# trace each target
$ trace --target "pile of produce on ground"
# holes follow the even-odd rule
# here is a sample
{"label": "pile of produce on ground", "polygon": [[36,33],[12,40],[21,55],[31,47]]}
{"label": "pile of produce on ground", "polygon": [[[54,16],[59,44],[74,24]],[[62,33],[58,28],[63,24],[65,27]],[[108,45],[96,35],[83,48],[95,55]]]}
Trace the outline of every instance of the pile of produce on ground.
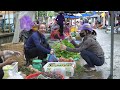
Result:
{"label": "pile of produce on ground", "polygon": [[60,74],[56,72],[44,72],[42,73],[37,77],[31,79],[63,79],[63,76]]}
{"label": "pile of produce on ground", "polygon": [[55,50],[55,53],[58,58],[62,57],[68,59],[70,59],[72,56],[73,59],[78,58],[80,59],[80,57],[79,53],[69,52],[65,50],[62,50],[61,52],[60,47],[61,44],[67,45],[66,46],[71,48],[75,48],[74,45],[67,40],[62,40],[61,42],[53,43],[55,44],[51,47]]}
{"label": "pile of produce on ground", "polygon": [[60,57],[59,60],[59,62],[74,62],[73,58],[65,59],[67,58]]}
{"label": "pile of produce on ground", "polygon": [[46,67],[66,67],[73,66],[73,64],[71,63],[61,63],[57,64],[53,63],[51,63]]}
{"label": "pile of produce on ground", "polygon": [[19,67],[19,71],[27,76],[31,74],[33,74],[37,72],[38,72],[40,71],[32,67],[32,65],[28,66],[30,67],[23,66]]}

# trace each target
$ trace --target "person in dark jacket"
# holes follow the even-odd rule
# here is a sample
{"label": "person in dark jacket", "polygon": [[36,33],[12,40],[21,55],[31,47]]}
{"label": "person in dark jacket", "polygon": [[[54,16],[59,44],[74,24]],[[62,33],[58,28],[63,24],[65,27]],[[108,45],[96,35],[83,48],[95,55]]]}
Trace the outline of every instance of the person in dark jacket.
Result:
{"label": "person in dark jacket", "polygon": [[30,59],[37,57],[39,57],[37,58],[43,60],[46,59],[47,55],[48,54],[53,54],[53,48],[52,50],[46,40],[44,35],[46,31],[46,27],[45,24],[41,23],[38,28],[38,31],[34,32],[28,39],[25,44],[25,48],[24,46],[25,51],[26,63],[26,65],[29,65],[30,63]]}
{"label": "person in dark jacket", "polygon": [[81,45],[77,45],[71,38],[71,43],[77,48],[71,48],[64,46],[66,45],[61,45],[61,50],[66,50],[72,52],[76,52],[80,53],[82,58],[87,62],[87,65],[85,65],[86,70],[89,71],[96,70],[95,66],[100,66],[104,64],[104,54],[103,50],[98,41],[97,42],[95,35],[98,34],[94,31],[93,30],[90,25],[91,24],[85,23],[87,24],[83,24],[83,26],[81,28],[80,36],[83,37],[83,41],[79,44]]}
{"label": "person in dark jacket", "polygon": [[60,12],[56,19],[57,23],[60,27],[59,32],[60,32],[60,36],[63,36],[63,26],[65,19],[63,15],[63,12]]}

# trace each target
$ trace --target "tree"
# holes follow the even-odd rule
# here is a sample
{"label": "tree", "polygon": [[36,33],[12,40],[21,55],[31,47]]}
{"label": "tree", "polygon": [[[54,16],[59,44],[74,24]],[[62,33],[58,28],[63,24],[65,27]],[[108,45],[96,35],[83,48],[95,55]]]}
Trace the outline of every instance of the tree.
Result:
{"label": "tree", "polygon": [[47,16],[47,11],[38,11],[38,16],[43,17]]}
{"label": "tree", "polygon": [[55,12],[53,11],[48,11],[48,17],[52,18],[55,14]]}
{"label": "tree", "polygon": [[38,17],[42,17],[43,18],[43,22],[47,16],[47,11],[38,11]]}

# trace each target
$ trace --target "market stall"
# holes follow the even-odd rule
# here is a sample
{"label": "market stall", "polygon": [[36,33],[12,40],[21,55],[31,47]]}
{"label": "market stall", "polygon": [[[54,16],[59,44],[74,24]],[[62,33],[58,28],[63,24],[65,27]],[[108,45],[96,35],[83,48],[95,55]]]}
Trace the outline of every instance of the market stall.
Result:
{"label": "market stall", "polygon": [[[47,55],[49,56],[45,59],[48,61],[43,67],[41,63],[42,61],[38,59],[35,59],[33,60],[31,65],[27,67],[24,66],[20,67],[18,65],[19,62],[13,63],[13,64],[9,66],[5,66],[4,69],[5,74],[4,79],[68,79],[73,76],[74,76],[74,73],[77,66],[76,61],[79,61],[80,59],[80,55],[77,53],[70,52],[64,51],[60,51],[60,44],[63,44],[69,47],[74,48],[74,46],[67,41],[69,40],[61,40],[63,41],[59,41],[55,43],[53,43],[52,47],[55,51],[55,56],[57,56],[53,58],[54,57],[50,58],[51,55]],[[114,41],[113,30],[114,23],[113,25],[114,20],[113,18],[114,18],[113,12],[111,10],[111,26],[112,24],[111,29],[111,61],[110,72],[110,76],[108,77],[113,78],[113,50],[114,44],[112,43],[114,43],[113,39]],[[56,59],[55,61],[53,60]]]}

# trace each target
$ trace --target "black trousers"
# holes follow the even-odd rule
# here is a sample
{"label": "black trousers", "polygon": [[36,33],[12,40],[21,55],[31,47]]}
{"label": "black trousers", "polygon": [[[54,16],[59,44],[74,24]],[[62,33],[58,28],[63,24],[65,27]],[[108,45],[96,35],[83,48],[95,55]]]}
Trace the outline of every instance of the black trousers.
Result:
{"label": "black trousers", "polygon": [[0,68],[0,79],[2,79],[4,75],[4,72],[2,68]]}
{"label": "black trousers", "polygon": [[81,56],[87,63],[90,67],[99,66],[103,65],[104,63],[104,57],[99,57],[95,54],[92,52],[86,50],[82,50],[84,51],[81,51]]}
{"label": "black trousers", "polygon": [[47,54],[45,54],[41,52],[35,47],[36,48],[34,48],[27,50],[25,48],[25,57],[28,58],[32,58],[39,57],[37,58],[42,60],[46,58],[47,58]]}
{"label": "black trousers", "polygon": [[37,58],[44,61],[42,61],[42,66],[43,66],[48,62],[45,60],[43,60],[47,58],[47,54],[45,54],[41,52],[36,48],[31,48],[33,49],[25,50],[24,54],[25,52],[26,64],[31,64],[33,62],[29,61],[33,58],[39,57]]}
{"label": "black trousers", "polygon": [[59,23],[57,24],[60,26],[59,33],[60,31],[60,36],[63,36],[63,24]]}

